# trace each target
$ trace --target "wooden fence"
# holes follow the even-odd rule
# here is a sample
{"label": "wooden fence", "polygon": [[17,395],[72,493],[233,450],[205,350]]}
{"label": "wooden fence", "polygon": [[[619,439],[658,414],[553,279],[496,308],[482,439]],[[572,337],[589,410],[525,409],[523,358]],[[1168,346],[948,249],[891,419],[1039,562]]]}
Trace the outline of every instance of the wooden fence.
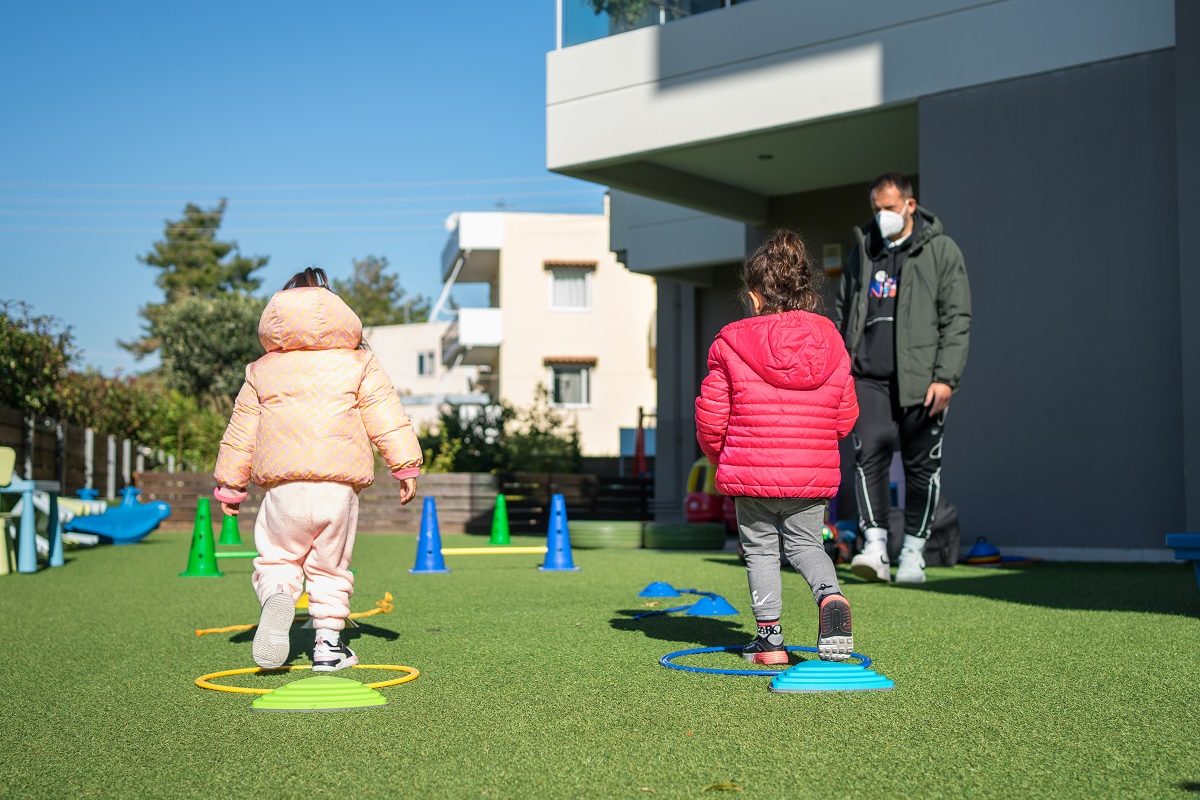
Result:
{"label": "wooden fence", "polygon": [[61,483],[64,494],[73,496],[77,490],[86,487],[95,488],[102,497],[115,498],[123,486],[132,484],[133,472],[151,469],[175,470],[174,457],[127,439],[95,432],[91,429],[60,422],[52,418],[29,415],[11,408],[0,406],[0,446],[12,447],[18,452],[17,475],[37,480],[56,480]]}
{"label": "wooden fence", "polygon": [[[570,519],[651,519],[652,483],[651,479],[603,478],[587,475],[512,473],[497,477],[490,474],[433,474],[420,477],[417,498],[407,507],[399,505],[399,484],[386,473],[379,473],[374,484],[360,493],[359,528],[362,532],[417,533],[424,496],[435,496],[442,533],[487,533],[490,529],[496,496],[503,491],[509,508],[510,528],[514,533],[533,534],[546,532],[551,494],[564,493]],[[172,504],[173,514],[162,526],[163,530],[191,530],[199,497],[211,497],[212,477],[209,473],[188,472],[184,473],[140,472],[134,475],[135,484],[143,491],[143,500],[163,500]],[[263,490],[252,486],[244,506],[243,532],[247,532],[262,499]]]}

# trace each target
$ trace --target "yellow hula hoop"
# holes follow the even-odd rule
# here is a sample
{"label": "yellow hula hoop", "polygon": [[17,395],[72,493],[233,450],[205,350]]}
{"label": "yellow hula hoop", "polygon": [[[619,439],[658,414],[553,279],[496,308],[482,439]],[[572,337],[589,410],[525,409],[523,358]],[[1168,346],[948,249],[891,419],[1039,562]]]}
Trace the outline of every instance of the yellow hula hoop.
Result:
{"label": "yellow hula hoop", "polygon": [[[259,695],[268,694],[275,689],[267,689],[219,685],[210,681],[217,679],[236,675],[253,674],[269,674],[288,671],[310,670],[312,665],[296,665],[270,669],[255,667],[241,668],[217,671],[200,676],[194,682],[199,688],[222,692]],[[367,688],[378,689],[394,686],[412,681],[420,677],[420,672],[415,668],[403,665],[357,664],[352,667],[358,669],[373,669],[397,671],[406,673],[403,677],[365,684]]]}

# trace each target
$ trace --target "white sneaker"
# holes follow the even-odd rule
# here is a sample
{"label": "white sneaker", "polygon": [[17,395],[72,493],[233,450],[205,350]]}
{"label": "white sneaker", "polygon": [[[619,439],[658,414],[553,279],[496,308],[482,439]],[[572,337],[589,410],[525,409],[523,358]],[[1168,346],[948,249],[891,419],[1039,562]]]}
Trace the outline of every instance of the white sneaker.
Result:
{"label": "white sneaker", "polygon": [[312,672],[335,672],[358,664],[359,660],[355,653],[344,643],[330,643],[319,637],[314,644]]}
{"label": "white sneaker", "polygon": [[290,594],[280,592],[270,595],[263,605],[258,626],[253,640],[252,653],[256,664],[263,668],[278,668],[284,664],[289,654],[290,644],[289,632],[295,616],[295,608]]}
{"label": "white sneaker", "polygon": [[884,582],[890,582],[890,562],[887,550],[887,530],[880,528],[869,528],[863,533],[866,541],[862,551],[852,558],[850,570],[859,577],[869,581]]}
{"label": "white sneaker", "polygon": [[923,553],[927,540],[906,534],[899,558],[899,563],[895,579],[897,584],[923,584],[926,579],[924,570],[925,564]]}

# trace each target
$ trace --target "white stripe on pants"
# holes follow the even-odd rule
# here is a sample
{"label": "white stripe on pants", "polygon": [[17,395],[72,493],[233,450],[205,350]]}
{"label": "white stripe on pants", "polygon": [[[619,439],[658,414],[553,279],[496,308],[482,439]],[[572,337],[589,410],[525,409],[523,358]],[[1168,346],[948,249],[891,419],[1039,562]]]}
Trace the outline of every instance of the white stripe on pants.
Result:
{"label": "white stripe on pants", "polygon": [[353,591],[353,576],[349,569],[355,538],[358,513],[358,496],[354,486],[333,482],[289,482],[271,488],[266,493],[255,522],[255,544],[260,555],[254,561],[255,570],[252,582],[261,603],[276,592],[286,592],[297,601],[306,581],[312,621],[315,627],[341,631],[350,612],[349,601]]}

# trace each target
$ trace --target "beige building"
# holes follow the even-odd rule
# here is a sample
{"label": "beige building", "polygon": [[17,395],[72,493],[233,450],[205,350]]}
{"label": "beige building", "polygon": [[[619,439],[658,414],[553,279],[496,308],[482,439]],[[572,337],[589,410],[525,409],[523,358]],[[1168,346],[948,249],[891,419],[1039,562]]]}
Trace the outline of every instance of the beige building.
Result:
{"label": "beige building", "polygon": [[441,403],[462,404],[486,403],[489,398],[471,390],[478,370],[467,366],[448,367],[442,361],[442,341],[450,322],[428,322],[364,328],[364,337],[395,386],[409,416],[417,429],[437,423]]}
{"label": "beige building", "polygon": [[442,308],[454,285],[487,284],[487,307],[459,308],[442,341],[442,363],[450,369],[477,368],[471,388],[516,406],[527,406],[534,400],[539,384],[546,387],[554,404],[566,410],[578,426],[585,456],[618,455],[620,448],[620,429],[636,427],[639,407],[652,411],[657,395],[651,344],[656,302],[655,279],[627,271],[610,252],[608,215],[484,212],[456,214],[447,222],[451,232],[441,262],[446,284],[434,312]]}

